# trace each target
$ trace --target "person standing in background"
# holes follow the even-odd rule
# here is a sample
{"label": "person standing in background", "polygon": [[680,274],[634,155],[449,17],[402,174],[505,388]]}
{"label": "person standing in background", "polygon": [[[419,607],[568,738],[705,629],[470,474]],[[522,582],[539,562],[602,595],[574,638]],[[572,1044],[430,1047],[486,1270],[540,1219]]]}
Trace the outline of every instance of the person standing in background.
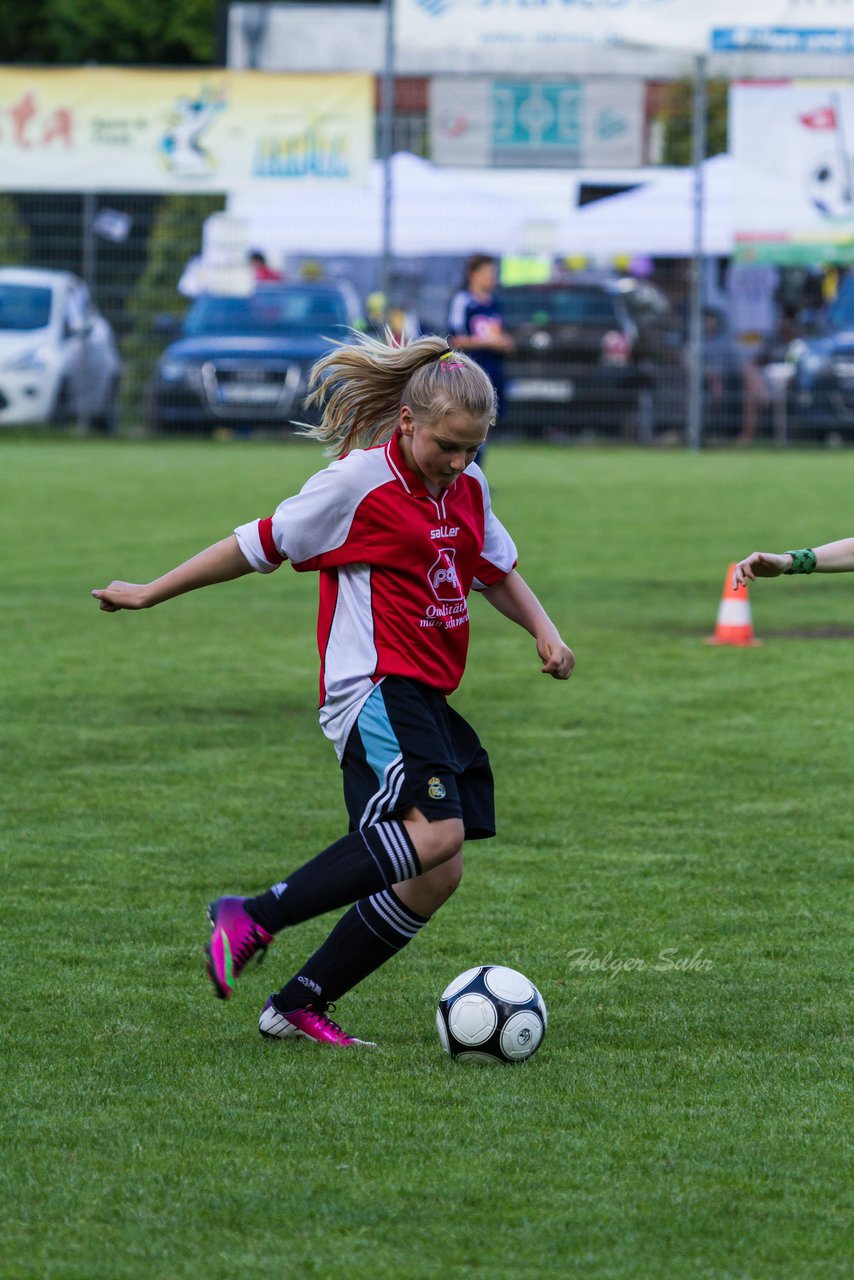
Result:
{"label": "person standing in background", "polygon": [[268,283],[279,282],[284,279],[283,273],[271,267],[268,263],[265,254],[255,248],[248,253],[248,262],[253,271],[255,283]]}
{"label": "person standing in background", "polygon": [[[498,281],[498,262],[493,256],[476,254],[467,259],[463,286],[451,300],[448,319],[449,341],[450,345],[465,352],[486,372],[496,390],[498,421],[503,408],[504,392],[504,356],[515,349],[513,339],[505,332],[500,304],[496,296]],[[483,466],[485,447],[478,452],[477,463]]]}

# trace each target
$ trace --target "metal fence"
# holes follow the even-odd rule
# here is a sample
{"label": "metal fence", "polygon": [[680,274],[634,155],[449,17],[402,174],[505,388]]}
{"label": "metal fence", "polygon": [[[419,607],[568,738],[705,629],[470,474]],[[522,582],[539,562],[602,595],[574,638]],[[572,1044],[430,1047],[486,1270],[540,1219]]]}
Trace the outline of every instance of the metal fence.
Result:
{"label": "metal fence", "polygon": [[[823,369],[824,382],[816,392],[817,357],[812,349],[840,285],[837,273],[790,267],[765,276],[774,325],[761,332],[734,325],[739,269],[725,258],[702,255],[621,260],[605,265],[579,261],[568,251],[538,253],[535,275],[521,278],[511,262],[499,293],[506,328],[516,346],[504,356],[504,394],[498,434],[548,440],[624,439],[650,444],[775,440],[846,440],[854,425],[854,354],[842,349]],[[258,355],[244,377],[218,369],[216,354],[166,364],[175,386],[163,387],[164,360],[198,289],[184,287],[188,266],[200,252],[206,220],[226,206],[224,197],[11,193],[0,195],[0,335],[7,348],[0,380],[0,424],[41,421],[123,432],[239,429],[287,432],[299,406],[282,388],[303,386],[305,372],[291,355],[279,357],[272,375]],[[465,253],[406,254],[391,247],[391,255],[322,252],[271,256],[271,266],[289,284],[341,291],[347,323],[396,327],[402,335],[448,331],[450,302],[462,283]],[[5,299],[18,267],[70,273],[84,283],[68,299],[58,355],[27,347],[27,325],[7,331]],[[423,154],[429,140],[427,115],[410,112],[393,121],[392,145]],[[191,382],[201,410],[191,419],[168,420],[157,404],[188,391]],[[111,341],[116,351],[103,372],[95,367]],[[470,250],[479,250],[479,228],[471,225]],[[698,217],[704,194],[697,189]],[[698,160],[704,141],[697,133]]]}

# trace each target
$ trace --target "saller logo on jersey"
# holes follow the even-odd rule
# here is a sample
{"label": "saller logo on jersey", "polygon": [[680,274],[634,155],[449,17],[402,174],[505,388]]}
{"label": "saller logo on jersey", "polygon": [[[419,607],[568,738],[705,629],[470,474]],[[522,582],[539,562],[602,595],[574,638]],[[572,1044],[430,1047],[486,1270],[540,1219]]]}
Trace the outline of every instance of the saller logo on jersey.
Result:
{"label": "saller logo on jersey", "polygon": [[455,566],[455,548],[441,548],[438,553],[438,557],[428,572],[428,579],[434,594],[439,601],[459,601],[461,597],[460,586]]}
{"label": "saller logo on jersey", "polygon": [[434,776],[428,780],[428,794],[430,798],[439,800],[445,798],[446,794],[445,788],[441,781],[438,777]]}

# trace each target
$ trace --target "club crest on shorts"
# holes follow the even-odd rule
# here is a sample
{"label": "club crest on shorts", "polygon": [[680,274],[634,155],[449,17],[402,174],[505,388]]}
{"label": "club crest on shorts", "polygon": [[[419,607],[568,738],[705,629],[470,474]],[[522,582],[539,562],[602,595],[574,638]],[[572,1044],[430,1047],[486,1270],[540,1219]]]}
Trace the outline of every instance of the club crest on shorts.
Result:
{"label": "club crest on shorts", "polygon": [[437,800],[445,798],[446,794],[446,789],[441,781],[438,777],[434,776],[428,780],[428,794],[430,798]]}

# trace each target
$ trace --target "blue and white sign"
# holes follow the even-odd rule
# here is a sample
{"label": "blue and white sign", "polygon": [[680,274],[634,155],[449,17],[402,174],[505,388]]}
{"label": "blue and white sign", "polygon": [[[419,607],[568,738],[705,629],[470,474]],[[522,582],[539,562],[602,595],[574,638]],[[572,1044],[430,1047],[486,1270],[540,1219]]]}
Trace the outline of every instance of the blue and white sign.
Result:
{"label": "blue and white sign", "polygon": [[[471,57],[471,65],[485,69],[490,59],[505,66],[509,54],[577,45],[615,45],[700,52],[713,48],[778,47],[773,40],[785,41],[791,37],[785,33],[802,33],[810,50],[832,39],[843,41],[854,28],[854,0],[751,0],[747,6],[744,0],[396,0],[396,43],[403,63],[410,67],[418,54],[438,71],[442,53],[448,70],[459,67],[461,53]],[[777,32],[769,45],[754,46],[735,43],[743,32]],[[750,26],[744,25],[745,9],[749,10]]]}
{"label": "blue and white sign", "polygon": [[598,77],[585,80],[536,78],[527,80],[436,76],[430,84],[430,119],[433,161],[443,165],[506,167],[633,167],[643,163],[644,86],[639,79]]}
{"label": "blue and white sign", "polygon": [[712,50],[724,52],[758,51],[780,53],[840,54],[844,55],[854,53],[854,27],[848,28],[797,29],[793,28],[741,26],[714,30],[712,34]]}

